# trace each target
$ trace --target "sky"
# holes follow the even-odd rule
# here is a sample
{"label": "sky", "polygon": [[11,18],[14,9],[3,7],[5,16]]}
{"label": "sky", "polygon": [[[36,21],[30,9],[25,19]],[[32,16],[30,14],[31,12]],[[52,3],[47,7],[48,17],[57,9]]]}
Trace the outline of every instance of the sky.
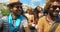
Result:
{"label": "sky", "polygon": [[[39,6],[44,7],[46,0],[20,0],[21,4],[22,2],[24,6],[25,5],[30,6],[34,8],[34,7]],[[9,0],[0,0],[0,3],[3,2],[7,4],[9,3]]]}
{"label": "sky", "polygon": [[46,2],[46,0],[21,0],[19,1],[23,3],[23,5],[28,5],[34,7],[39,6],[44,7],[44,6]]}
{"label": "sky", "polygon": [[0,3],[4,2],[3,3],[9,4],[9,0],[0,0]]}

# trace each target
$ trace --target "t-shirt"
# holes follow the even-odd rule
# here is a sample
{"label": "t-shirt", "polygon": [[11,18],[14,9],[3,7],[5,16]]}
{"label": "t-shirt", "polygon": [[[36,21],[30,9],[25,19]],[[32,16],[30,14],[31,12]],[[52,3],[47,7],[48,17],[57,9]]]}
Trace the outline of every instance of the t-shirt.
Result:
{"label": "t-shirt", "polygon": [[[43,17],[39,19],[38,24],[38,28],[45,29],[42,31],[46,32],[50,32],[54,26],[55,24],[55,23],[51,25],[51,23],[50,25],[46,18],[46,16],[43,16]],[[60,23],[55,31],[56,32],[60,32]]]}
{"label": "t-shirt", "polygon": [[[8,16],[4,16],[6,17],[2,17],[0,21],[0,22],[2,25],[0,26],[3,26],[3,32],[8,32],[9,30],[8,20]],[[19,30],[18,32],[22,32],[23,27],[29,26],[28,25],[28,23],[26,18],[24,19],[23,19],[20,25]],[[14,19],[13,22],[14,20],[14,24],[13,25],[17,24],[16,23]]]}

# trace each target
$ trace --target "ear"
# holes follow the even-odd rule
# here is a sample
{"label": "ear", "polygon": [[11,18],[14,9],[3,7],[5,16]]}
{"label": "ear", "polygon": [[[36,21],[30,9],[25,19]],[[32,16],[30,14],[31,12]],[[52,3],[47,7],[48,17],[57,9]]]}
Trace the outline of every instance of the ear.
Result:
{"label": "ear", "polygon": [[12,12],[12,9],[9,10]]}

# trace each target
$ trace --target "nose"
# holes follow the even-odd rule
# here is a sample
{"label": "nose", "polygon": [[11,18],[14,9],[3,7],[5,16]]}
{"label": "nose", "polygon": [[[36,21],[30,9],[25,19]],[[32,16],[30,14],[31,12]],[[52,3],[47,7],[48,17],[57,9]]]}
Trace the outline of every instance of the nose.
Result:
{"label": "nose", "polygon": [[21,10],[23,9],[19,8],[17,9]]}

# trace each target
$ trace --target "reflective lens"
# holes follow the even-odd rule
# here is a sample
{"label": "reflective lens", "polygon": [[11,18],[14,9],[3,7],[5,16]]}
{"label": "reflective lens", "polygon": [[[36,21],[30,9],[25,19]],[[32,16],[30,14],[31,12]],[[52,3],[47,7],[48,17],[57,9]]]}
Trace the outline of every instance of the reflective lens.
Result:
{"label": "reflective lens", "polygon": [[53,9],[59,8],[60,10],[60,6],[52,6]]}

